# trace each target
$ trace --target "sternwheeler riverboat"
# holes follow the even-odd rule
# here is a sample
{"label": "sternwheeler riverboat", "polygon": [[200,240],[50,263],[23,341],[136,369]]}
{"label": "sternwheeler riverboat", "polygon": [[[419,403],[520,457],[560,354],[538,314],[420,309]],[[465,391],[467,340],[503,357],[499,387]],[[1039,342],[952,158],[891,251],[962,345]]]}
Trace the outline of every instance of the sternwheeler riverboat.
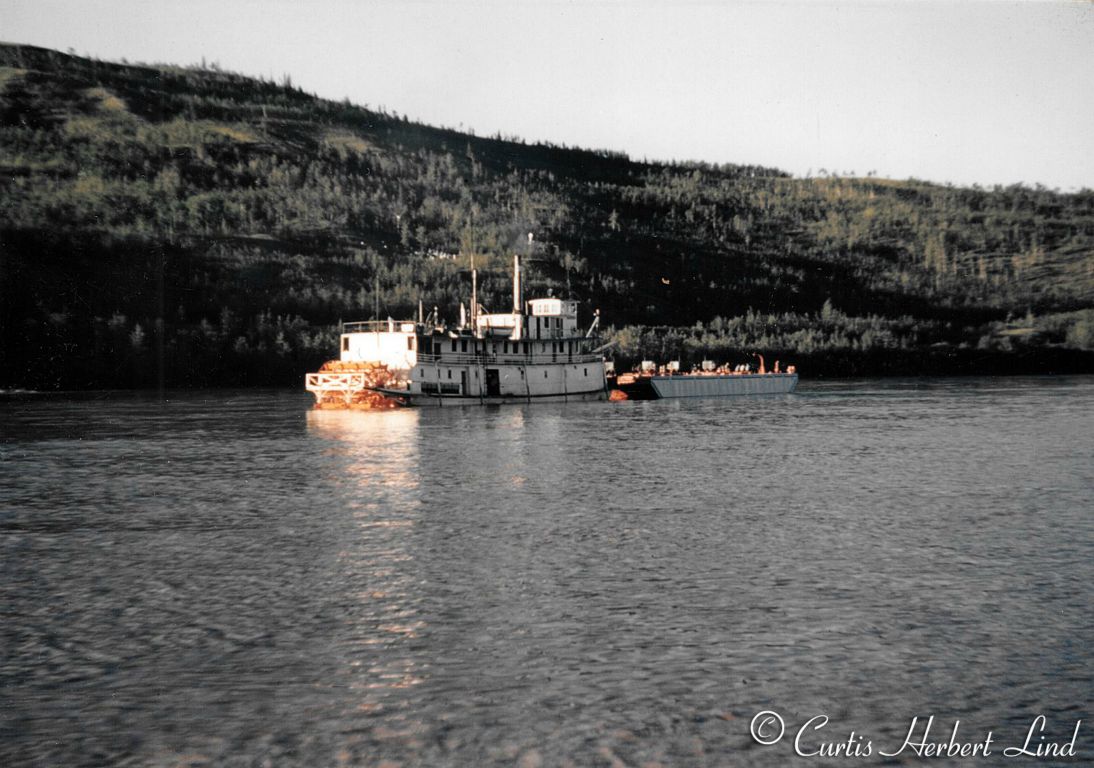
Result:
{"label": "sternwheeler riverboat", "polygon": [[574,301],[549,297],[524,301],[521,294],[521,267],[519,257],[514,256],[513,311],[506,313],[489,313],[477,303],[477,277],[473,268],[470,318],[461,304],[461,320],[454,328],[439,322],[436,310],[426,319],[420,307],[417,321],[375,321],[343,324],[339,359],[326,363],[319,372],[306,374],[306,388],[316,396],[318,408],[362,408],[598,400],[608,399],[606,363],[597,335],[598,314],[584,333],[578,325],[578,304]]}

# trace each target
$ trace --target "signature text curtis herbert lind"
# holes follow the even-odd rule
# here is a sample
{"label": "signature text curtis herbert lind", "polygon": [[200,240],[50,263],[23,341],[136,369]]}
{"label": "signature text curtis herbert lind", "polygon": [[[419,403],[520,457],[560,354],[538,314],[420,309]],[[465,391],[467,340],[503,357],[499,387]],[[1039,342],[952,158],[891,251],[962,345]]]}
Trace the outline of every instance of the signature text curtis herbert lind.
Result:
{"label": "signature text curtis herbert lind", "polygon": [[[1021,757],[1075,757],[1075,747],[1082,720],[1076,721],[1070,740],[1065,742],[1046,740],[1045,732],[1046,716],[1038,715],[1029,726],[1021,746],[1008,746],[1001,749],[990,730],[982,740],[964,741],[959,739],[960,720],[955,721],[952,729],[944,740],[932,739],[933,715],[921,726],[919,717],[913,717],[902,743],[880,746],[853,731],[846,739],[839,741],[824,741],[819,737],[830,721],[827,716],[819,715],[808,719],[795,733],[793,743],[795,754],[804,757],[869,757],[873,755],[892,757],[906,753],[922,757],[986,757],[998,754],[1008,758]],[[762,712],[752,720],[752,733],[754,740],[763,745],[771,745],[780,740],[785,729],[782,718],[772,712]]]}

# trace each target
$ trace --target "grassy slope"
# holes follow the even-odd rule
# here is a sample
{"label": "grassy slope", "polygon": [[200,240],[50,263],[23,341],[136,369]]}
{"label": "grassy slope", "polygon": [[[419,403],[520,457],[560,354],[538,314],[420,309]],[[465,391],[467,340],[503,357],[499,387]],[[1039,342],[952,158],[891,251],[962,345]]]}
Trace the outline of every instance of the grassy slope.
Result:
{"label": "grassy slope", "polygon": [[24,46],[0,46],[0,345],[2,386],[63,387],[150,385],[162,358],[168,384],[289,382],[333,352],[337,320],[369,317],[378,299],[384,315],[410,316],[420,300],[451,318],[468,292],[465,260],[446,256],[477,251],[487,305],[505,306],[510,253],[527,251],[526,232],[537,234],[528,258],[530,292],[570,293],[599,307],[615,331],[622,357],[669,356],[730,358],[754,347],[808,363],[813,372],[944,370],[1093,370],[1094,325],[1094,192],[1067,195],[1023,187],[983,190],[866,178],[793,179],[771,168],[635,163],[622,155],[469,136],[229,73],[103,63]]}

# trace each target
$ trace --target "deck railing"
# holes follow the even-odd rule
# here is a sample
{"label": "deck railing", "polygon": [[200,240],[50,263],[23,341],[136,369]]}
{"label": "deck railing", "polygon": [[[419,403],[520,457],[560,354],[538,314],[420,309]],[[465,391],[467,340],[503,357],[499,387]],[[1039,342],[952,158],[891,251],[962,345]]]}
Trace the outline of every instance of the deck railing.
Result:
{"label": "deck railing", "polygon": [[321,372],[306,374],[306,390],[311,391],[328,391],[357,390],[364,389],[368,384],[365,373],[359,372]]}
{"label": "deck railing", "polygon": [[416,322],[411,320],[371,320],[365,321],[346,322],[342,324],[342,334],[355,333],[376,332],[401,331],[402,326],[406,325],[410,325],[416,328]]}
{"label": "deck railing", "polygon": [[501,363],[531,365],[557,363],[593,363],[603,361],[603,356],[596,354],[570,354],[566,352],[559,352],[554,354],[539,352],[526,355],[522,353],[499,353],[486,352],[478,354],[460,353],[445,353],[441,355],[418,353],[416,358],[419,363],[447,363],[455,365],[468,364],[496,364]]}

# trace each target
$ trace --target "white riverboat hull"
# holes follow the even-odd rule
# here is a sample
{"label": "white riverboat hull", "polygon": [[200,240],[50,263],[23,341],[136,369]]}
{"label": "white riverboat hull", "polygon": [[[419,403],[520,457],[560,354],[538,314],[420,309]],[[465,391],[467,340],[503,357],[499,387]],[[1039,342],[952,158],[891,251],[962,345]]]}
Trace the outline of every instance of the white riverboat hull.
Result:
{"label": "white riverboat hull", "polygon": [[549,403],[603,401],[609,398],[607,389],[598,389],[593,391],[527,395],[476,396],[472,395],[423,393],[398,389],[377,389],[376,392],[404,406],[419,407],[448,407],[537,403]]}

